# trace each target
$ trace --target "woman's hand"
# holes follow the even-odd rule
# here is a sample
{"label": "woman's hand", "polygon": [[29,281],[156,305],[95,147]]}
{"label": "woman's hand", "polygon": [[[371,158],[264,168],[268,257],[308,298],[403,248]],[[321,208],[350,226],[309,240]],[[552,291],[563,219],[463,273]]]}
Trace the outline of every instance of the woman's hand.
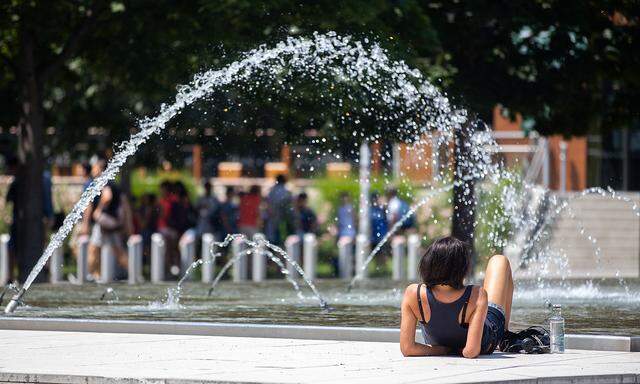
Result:
{"label": "woman's hand", "polygon": [[477,296],[475,308],[472,314],[469,322],[469,326],[466,344],[461,354],[466,358],[475,358],[481,353],[481,346],[484,324],[488,309],[488,300],[487,293],[483,287],[479,287],[478,298]]}

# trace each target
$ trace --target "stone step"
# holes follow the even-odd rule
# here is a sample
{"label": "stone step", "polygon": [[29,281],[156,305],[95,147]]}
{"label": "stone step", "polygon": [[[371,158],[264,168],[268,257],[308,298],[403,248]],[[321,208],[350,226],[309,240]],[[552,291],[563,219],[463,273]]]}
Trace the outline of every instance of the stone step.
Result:
{"label": "stone step", "polygon": [[[640,277],[640,219],[634,211],[630,203],[600,196],[590,195],[570,201],[570,210],[566,210],[552,223],[550,249],[563,250],[567,257],[571,277],[601,276],[608,277],[615,277],[618,273],[625,277]],[[640,205],[640,193],[624,194]],[[595,248],[600,248],[600,262],[596,261]],[[588,240],[587,236],[591,236],[597,240],[595,245]],[[579,232],[582,227],[585,233]],[[571,218],[570,213],[576,215]]]}

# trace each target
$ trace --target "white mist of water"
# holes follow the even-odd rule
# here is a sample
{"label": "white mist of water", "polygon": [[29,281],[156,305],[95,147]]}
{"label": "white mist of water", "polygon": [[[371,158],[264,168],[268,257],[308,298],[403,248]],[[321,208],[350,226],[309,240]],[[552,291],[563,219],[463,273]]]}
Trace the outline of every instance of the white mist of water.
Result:
{"label": "white mist of water", "polygon": [[[428,130],[437,130],[447,134],[451,133],[451,127],[458,126],[466,120],[465,115],[451,109],[448,99],[416,70],[409,68],[404,62],[389,60],[385,50],[376,44],[363,43],[331,32],[324,34],[315,34],[310,38],[290,38],[271,47],[262,46],[245,54],[243,58],[221,69],[207,71],[196,75],[190,85],[180,86],[174,102],[170,104],[163,104],[158,115],[140,120],[138,125],[141,130],[125,141],[116,146],[115,154],[104,171],[83,193],[80,199],[65,218],[62,226],[52,237],[44,252],[24,283],[20,296],[28,290],[54,251],[60,247],[93,199],[99,195],[108,182],[114,179],[122,165],[154,134],[160,133],[168,123],[186,107],[206,97],[216,90],[233,83],[250,82],[251,77],[258,74],[281,85],[287,80],[286,74],[300,74],[316,80],[329,76],[339,82],[353,82],[366,91],[370,97],[405,114],[411,110],[428,117],[424,122],[418,122],[410,115],[398,124],[397,132],[414,132],[416,137]],[[368,115],[385,121],[389,118],[369,107],[362,110]],[[12,312],[9,305],[5,311]]]}

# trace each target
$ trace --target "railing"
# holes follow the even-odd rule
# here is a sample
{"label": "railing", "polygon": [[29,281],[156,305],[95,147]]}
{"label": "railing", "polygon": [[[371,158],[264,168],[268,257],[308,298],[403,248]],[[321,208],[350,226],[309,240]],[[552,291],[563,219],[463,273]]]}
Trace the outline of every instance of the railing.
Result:
{"label": "railing", "polygon": [[[495,140],[505,140],[530,139],[534,144],[499,144],[490,146],[488,149],[494,153],[511,154],[519,154],[530,155],[531,157],[527,164],[524,176],[524,181],[529,184],[538,184],[548,188],[550,184],[550,163],[549,144],[547,139],[532,131],[527,137],[523,131],[493,131],[492,134]],[[562,163],[566,158],[566,144],[563,140],[560,145],[561,153],[561,168],[566,168],[566,162]],[[566,173],[560,172],[561,185],[566,185]],[[563,161],[562,154],[565,154]]]}
{"label": "railing", "polygon": [[[392,261],[392,280],[416,280],[421,243],[419,235],[411,234],[407,236],[396,236],[391,239]],[[266,281],[267,276],[267,258],[264,253],[269,250],[260,247],[249,254],[238,256],[247,249],[242,239],[236,239],[230,246],[230,257],[239,256],[232,269],[232,282],[243,282],[249,280],[249,265],[251,265],[251,281],[256,282]],[[363,268],[363,264],[371,249],[368,237],[360,235],[355,238],[342,236],[337,243],[338,253],[338,277],[342,279],[350,279]],[[318,249],[318,242],[315,234],[307,233],[302,236],[292,235],[285,240],[285,248],[289,258],[301,266],[307,277],[312,280],[317,279]],[[149,273],[151,283],[161,283],[166,281],[167,259],[167,245],[162,235],[157,232],[151,236]],[[132,235],[127,242],[127,284],[142,284],[145,280],[143,274],[143,238],[139,235]],[[76,239],[76,274],[68,276],[71,283],[80,285],[88,282],[89,236],[83,235]],[[215,250],[215,237],[211,234],[203,234],[201,241],[201,282],[212,283],[215,273],[215,266],[211,258]],[[118,277],[115,251],[110,247],[103,246],[100,251],[100,283],[110,283]],[[179,246],[181,265],[180,272],[184,273],[196,259],[197,239],[194,234],[188,234],[180,239]],[[0,284],[4,285],[10,282],[9,260],[9,235],[4,234],[0,236]],[[52,285],[67,281],[63,275],[64,259],[62,248],[58,248],[49,261],[49,274]],[[286,267],[290,275],[295,277],[299,274],[291,264],[287,263]],[[263,234],[257,234],[253,239],[262,245]],[[366,279],[368,275],[366,269],[361,276]]]}

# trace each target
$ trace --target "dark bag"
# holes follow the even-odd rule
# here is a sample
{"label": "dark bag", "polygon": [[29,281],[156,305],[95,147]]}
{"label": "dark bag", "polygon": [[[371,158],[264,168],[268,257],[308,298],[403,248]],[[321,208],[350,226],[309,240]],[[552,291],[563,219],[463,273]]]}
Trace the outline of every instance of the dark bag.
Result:
{"label": "dark bag", "polygon": [[549,332],[544,328],[537,325],[515,333],[507,331],[499,345],[500,351],[512,353],[535,354],[550,353],[550,337]]}

